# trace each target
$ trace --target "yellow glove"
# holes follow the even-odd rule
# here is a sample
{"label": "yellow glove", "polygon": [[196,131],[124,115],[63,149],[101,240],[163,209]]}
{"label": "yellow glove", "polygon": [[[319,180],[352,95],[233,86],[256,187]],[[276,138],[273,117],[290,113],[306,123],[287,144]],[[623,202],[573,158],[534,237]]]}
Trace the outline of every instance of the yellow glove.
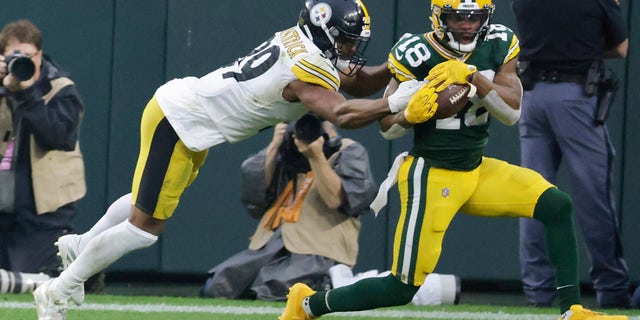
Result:
{"label": "yellow glove", "polygon": [[438,107],[436,100],[438,96],[433,87],[430,87],[425,84],[412,96],[404,110],[404,116],[409,123],[416,124],[424,122],[430,119],[435,113]]}
{"label": "yellow glove", "polygon": [[431,69],[426,78],[431,87],[435,87],[435,92],[440,92],[446,88],[451,84],[455,83],[460,84],[465,84],[469,83],[470,77],[473,73],[477,72],[477,68],[475,66],[466,64],[459,60],[450,60],[440,63]]}

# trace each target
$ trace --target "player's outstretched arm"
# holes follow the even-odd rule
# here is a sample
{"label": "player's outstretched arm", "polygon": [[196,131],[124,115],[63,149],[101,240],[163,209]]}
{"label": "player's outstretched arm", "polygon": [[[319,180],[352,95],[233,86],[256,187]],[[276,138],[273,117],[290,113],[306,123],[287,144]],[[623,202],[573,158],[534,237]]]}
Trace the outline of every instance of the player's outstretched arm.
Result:
{"label": "player's outstretched arm", "polygon": [[297,101],[301,102],[311,111],[315,113],[324,119],[332,123],[337,124],[337,117],[334,111],[334,107],[346,101],[346,98],[339,92],[325,88],[321,86],[304,82],[299,80],[294,80],[285,87],[283,94],[283,98],[288,101],[293,102]]}
{"label": "player's outstretched arm", "polygon": [[282,96],[288,101],[300,101],[310,110],[341,128],[350,129],[360,128],[377,120],[390,113],[387,101],[387,98],[373,99],[358,99],[348,100],[340,93],[317,85],[311,84],[298,80],[294,80],[285,89]]}
{"label": "player's outstretched arm", "polygon": [[354,99],[348,100],[336,106],[335,110],[337,118],[337,125],[342,128],[349,129],[354,129],[363,127],[378,120],[383,117],[391,113],[388,105],[387,98],[381,98],[377,99]]}
{"label": "player's outstretched arm", "polygon": [[383,98],[377,99],[354,99],[346,101],[336,107],[336,112],[339,126],[345,128],[359,128],[381,119],[390,114],[401,113],[407,106],[411,97],[422,87],[423,82],[413,80],[404,82],[400,84],[394,79],[391,79],[388,84]]}

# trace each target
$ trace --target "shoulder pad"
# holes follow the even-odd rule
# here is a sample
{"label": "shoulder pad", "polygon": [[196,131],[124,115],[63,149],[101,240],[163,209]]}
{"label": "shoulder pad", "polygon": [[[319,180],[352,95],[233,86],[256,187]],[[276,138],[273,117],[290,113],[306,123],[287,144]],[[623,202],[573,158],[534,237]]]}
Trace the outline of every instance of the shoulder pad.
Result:
{"label": "shoulder pad", "polygon": [[319,85],[328,89],[337,91],[340,86],[340,78],[337,70],[333,65],[330,60],[325,57],[324,54],[318,53],[309,53],[304,55],[297,59],[291,69],[297,78],[301,81],[314,84]]}

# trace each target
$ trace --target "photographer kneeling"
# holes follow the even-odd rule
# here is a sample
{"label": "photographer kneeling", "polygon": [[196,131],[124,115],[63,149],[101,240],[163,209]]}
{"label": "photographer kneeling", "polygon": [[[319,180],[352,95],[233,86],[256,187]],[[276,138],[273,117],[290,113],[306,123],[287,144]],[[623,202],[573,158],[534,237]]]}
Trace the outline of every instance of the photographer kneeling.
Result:
{"label": "photographer kneeling", "polygon": [[272,141],[266,148],[244,161],[242,165],[242,200],[250,215],[261,220],[251,239],[249,248],[234,255],[212,269],[202,291],[202,295],[217,298],[240,299],[285,300],[289,287],[297,282],[303,282],[316,290],[329,288],[331,283],[328,270],[336,264],[355,265],[358,252],[358,238],[361,228],[360,215],[369,212],[368,206],[378,192],[370,170],[368,154],[360,143],[338,136],[333,125],[312,114],[308,114],[292,124],[279,123],[275,128]]}

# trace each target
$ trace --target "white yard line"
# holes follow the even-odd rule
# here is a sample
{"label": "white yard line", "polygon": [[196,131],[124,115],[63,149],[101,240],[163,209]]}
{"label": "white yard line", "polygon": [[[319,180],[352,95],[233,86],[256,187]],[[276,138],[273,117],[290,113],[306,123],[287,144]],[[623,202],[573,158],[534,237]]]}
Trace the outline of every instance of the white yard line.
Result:
{"label": "white yard line", "polygon": [[[85,304],[79,307],[74,307],[70,309],[83,310],[110,311],[137,312],[149,313],[158,312],[189,313],[232,314],[251,314],[278,315],[282,313],[282,308],[267,307],[227,306],[181,306],[162,304]],[[457,319],[480,320],[488,319],[497,320],[544,320],[557,319],[557,316],[546,314],[513,314],[501,312],[456,312],[434,311],[412,311],[390,310],[373,310],[369,311],[340,313],[331,314],[331,316],[350,317],[367,317],[384,318],[388,319],[393,318],[403,318],[408,317],[428,319]],[[35,307],[32,303],[4,302],[0,302],[0,308],[7,309],[30,309]],[[630,320],[640,320],[640,317],[630,317]]]}

